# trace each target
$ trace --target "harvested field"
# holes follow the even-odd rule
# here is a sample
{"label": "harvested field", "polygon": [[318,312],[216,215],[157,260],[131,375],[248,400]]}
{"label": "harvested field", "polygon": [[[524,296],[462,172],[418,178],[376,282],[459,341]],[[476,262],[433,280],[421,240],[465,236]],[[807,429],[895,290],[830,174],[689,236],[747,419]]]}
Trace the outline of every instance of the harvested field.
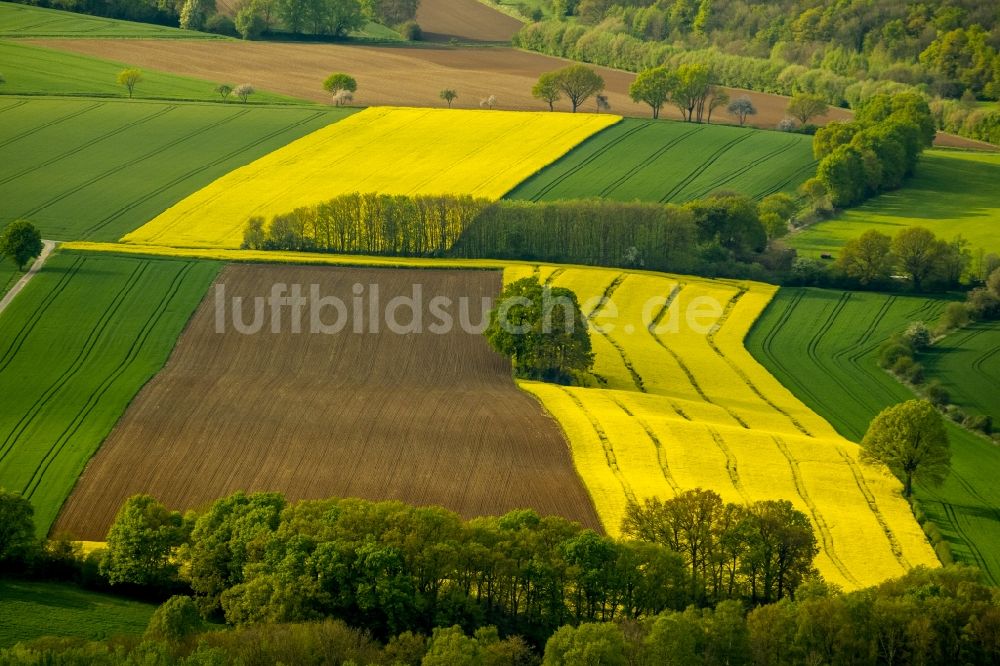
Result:
{"label": "harvested field", "polygon": [[498,42],[510,42],[513,36],[523,25],[519,20],[498,11],[476,0],[421,0],[416,19],[423,31],[423,38],[428,41],[447,41],[453,38],[463,41]]}
{"label": "harvested field", "polygon": [[[531,397],[515,388],[507,361],[490,350],[481,335],[460,331],[399,335],[389,332],[354,334],[354,323],[338,334],[309,334],[310,311],[304,307],[304,333],[293,334],[286,314],[284,333],[239,334],[230,326],[225,334],[216,333],[215,290],[210,290],[163,371],[142,390],[85,471],[60,516],[56,528],[89,540],[102,539],[120,504],[132,494],[146,491],[176,509],[202,506],[235,491],[283,491],[290,499],[348,496],[441,505],[467,516],[503,513],[511,509],[530,507],[544,514],[558,514],[599,530],[600,522],[576,472],[560,430]],[[470,298],[469,321],[480,321],[481,298],[497,294],[501,284],[500,272],[392,270],[247,265],[227,267],[216,284],[225,284],[226,298],[269,296],[273,283],[319,285],[320,293],[351,303],[353,285],[362,284],[368,297],[376,284],[383,304],[421,284],[425,300],[437,295]],[[328,325],[335,318],[329,309],[322,314]],[[398,321],[410,320],[404,309]]]}
{"label": "harvested field", "polygon": [[[459,92],[454,108],[478,108],[481,99],[496,94],[501,109],[546,110],[547,105],[531,97],[530,90],[541,73],[565,66],[569,61],[540,54],[508,48],[479,48],[370,46],[232,41],[212,41],[124,40],[45,40],[38,43],[54,48],[113,59],[138,66],[219,81],[248,81],[260,89],[327,103],[329,98],[320,85],[333,66],[356,77],[359,87],[354,99],[361,105],[444,106],[438,94],[447,87]],[[626,94],[634,73],[597,67],[607,84],[608,98],[614,114],[643,117],[649,115],[648,107],[633,103]],[[731,89],[730,96],[747,95],[759,110],[752,123],[756,127],[772,128],[784,117],[788,99],[782,96]],[[939,135],[938,145],[988,150],[997,150],[988,144],[949,135]],[[849,119],[850,111],[833,108],[821,121]],[[679,112],[673,107],[664,108],[663,118],[680,119]],[[569,110],[566,100],[557,104],[557,110]],[[581,110],[595,111],[592,99]]]}

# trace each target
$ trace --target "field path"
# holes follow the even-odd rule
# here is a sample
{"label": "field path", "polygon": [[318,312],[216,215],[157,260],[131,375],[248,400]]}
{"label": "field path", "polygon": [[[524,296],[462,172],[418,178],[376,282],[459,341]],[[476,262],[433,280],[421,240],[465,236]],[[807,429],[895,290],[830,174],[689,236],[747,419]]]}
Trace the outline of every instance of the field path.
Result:
{"label": "field path", "polygon": [[510,42],[513,36],[523,25],[519,20],[498,11],[477,0],[421,0],[416,19],[422,28],[424,40],[437,42],[448,41],[453,38],[463,41],[492,42]]}
{"label": "field path", "polygon": [[56,246],[56,242],[49,240],[42,240],[43,246],[42,251],[24,276],[22,276],[0,301],[0,315],[13,300],[24,288],[29,282],[35,274],[37,274],[44,264],[46,260]]}

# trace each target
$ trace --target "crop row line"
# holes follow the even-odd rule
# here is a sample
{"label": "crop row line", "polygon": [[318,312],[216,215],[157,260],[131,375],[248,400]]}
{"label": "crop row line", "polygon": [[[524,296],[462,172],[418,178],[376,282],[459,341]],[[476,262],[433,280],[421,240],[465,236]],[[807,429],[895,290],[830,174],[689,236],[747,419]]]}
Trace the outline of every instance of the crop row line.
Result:
{"label": "crop row line", "polygon": [[806,489],[798,463],[785,443],[778,436],[772,437],[778,449],[786,460],[789,466],[796,492],[807,506],[820,534],[824,549],[834,565],[845,579],[857,586],[861,587],[860,583],[849,570],[836,552],[833,536],[831,530]]}
{"label": "crop row line", "polygon": [[157,327],[182,286],[184,280],[195,264],[191,262],[185,262],[177,272],[137,335],[115,369],[91,393],[87,400],[74,417],[55,440],[36,467],[21,493],[31,499],[52,463],[60,454],[65,446],[76,434],[111,387],[126,371],[133,364],[152,333]]}
{"label": "crop row line", "polygon": [[877,504],[876,498],[868,486],[855,460],[839,446],[835,449],[851,472],[857,486],[889,542],[891,550],[897,561],[904,570],[909,570],[911,566],[905,555],[901,546]]}
{"label": "crop row line", "polygon": [[20,329],[8,346],[0,360],[0,372],[4,371],[18,354],[23,344],[54,300],[60,295],[72,278],[79,270],[84,260],[82,256],[78,256],[60,278],[52,290],[47,293],[24,326]]}
{"label": "crop row line", "polygon": [[632,178],[636,175],[650,166],[671,149],[687,138],[704,130],[704,126],[690,130],[672,139],[613,181],[600,192],[598,196],[601,198],[606,198],[616,189]]}
{"label": "crop row line", "polygon": [[44,123],[37,125],[26,131],[18,133],[4,141],[0,142],[0,149],[10,144],[33,135],[38,132],[62,123],[84,114],[94,109],[104,106],[105,102],[99,102],[75,110],[68,114],[56,118]]}
{"label": "crop row line", "polygon": [[709,427],[708,430],[714,442],[726,459],[725,467],[728,475],[734,488],[741,496],[747,505],[751,504],[749,496],[748,496],[740,478],[738,468],[738,461],[735,455],[726,443],[721,434],[714,429]]}
{"label": "crop row line", "polygon": [[88,335],[72,363],[46,389],[41,395],[13,426],[0,445],[0,462],[13,450],[16,443],[38,415],[54,397],[82,368],[92,354],[98,341],[104,333],[108,325],[149,267],[149,263],[140,263],[133,270],[121,288],[105,308],[94,327],[89,331]]}
{"label": "crop row line", "polygon": [[681,488],[674,478],[671,471],[670,471],[665,449],[661,441],[646,421],[633,412],[623,403],[615,397],[611,395],[611,400],[627,415],[635,420],[644,431],[656,450],[658,463],[665,481],[668,483],[675,495],[681,494]]}
{"label": "crop row line", "polygon": [[[538,193],[531,197],[531,200],[536,202],[540,200],[555,188],[587,166],[594,162],[599,157],[630,137],[636,133],[648,127],[652,123],[648,122],[637,124],[632,128],[624,132],[610,141],[601,148],[597,150],[561,175],[552,180],[549,184],[543,187]],[[576,149],[582,148],[587,142],[585,142]],[[600,136],[600,132],[595,137]]]}
{"label": "crop row line", "polygon": [[603,427],[590,412],[579,398],[570,391],[564,387],[558,385],[558,389],[564,392],[589,421],[600,442],[605,455],[606,463],[621,486],[626,497],[633,502],[637,501],[636,497],[619,466],[613,446]]}
{"label": "crop row line", "polygon": [[750,161],[728,173],[721,175],[709,183],[699,192],[695,194],[692,198],[701,198],[705,196],[734,179],[746,173],[759,167],[774,158],[787,152],[793,148],[799,143],[798,139],[793,139],[776,149],[761,156],[755,160]]}
{"label": "crop row line", "polygon": [[941,505],[944,509],[950,522],[954,528],[957,534],[968,547],[978,567],[983,573],[987,577],[995,583],[995,580],[982,553],[978,548],[973,540],[969,538],[965,530],[961,525],[956,511],[953,505],[945,501],[941,500]]}
{"label": "crop row line", "polygon": [[[647,393],[643,380],[628,357],[623,347],[599,326],[591,326],[590,328],[606,339],[611,346],[616,350],[624,366],[629,373],[634,384],[640,392]],[[592,321],[610,300],[613,294],[617,290],[627,277],[626,273],[621,273],[607,286],[599,301],[587,317],[588,322]]]}
{"label": "crop row line", "polygon": [[[89,237],[93,234],[136,207],[148,201],[150,197],[156,196],[181,183],[199,173],[223,163],[289,130],[302,125],[322,116],[325,112],[318,111],[295,123],[285,126],[266,135],[259,137],[251,143],[234,150],[208,163],[204,163],[151,191],[145,193],[83,231],[83,237]],[[234,120],[240,116],[233,116]]]}
{"label": "crop row line", "polygon": [[658,201],[661,203],[666,203],[679,193],[703,173],[723,155],[734,146],[748,139],[753,134],[746,133],[722,145],[705,160],[700,166],[693,170],[684,178],[679,182],[665,195]]}

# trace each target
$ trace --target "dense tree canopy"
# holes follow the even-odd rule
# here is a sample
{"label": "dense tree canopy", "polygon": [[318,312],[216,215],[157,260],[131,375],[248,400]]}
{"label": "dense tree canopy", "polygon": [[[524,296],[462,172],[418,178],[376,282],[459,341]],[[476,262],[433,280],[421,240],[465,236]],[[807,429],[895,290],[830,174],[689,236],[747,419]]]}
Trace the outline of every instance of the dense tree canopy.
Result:
{"label": "dense tree canopy", "polygon": [[863,459],[884,464],[904,481],[904,496],[911,496],[914,480],[934,485],[941,484],[950,472],[950,448],[942,417],[930,402],[920,400],[910,400],[885,409],[873,419],[861,444]]}

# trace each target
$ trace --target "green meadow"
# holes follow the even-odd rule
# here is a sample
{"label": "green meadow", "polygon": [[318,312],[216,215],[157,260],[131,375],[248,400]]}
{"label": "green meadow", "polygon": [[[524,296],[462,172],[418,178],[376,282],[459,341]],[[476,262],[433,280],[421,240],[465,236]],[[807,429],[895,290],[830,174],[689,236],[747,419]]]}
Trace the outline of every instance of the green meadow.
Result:
{"label": "green meadow", "polygon": [[158,25],[92,16],[71,12],[0,1],[0,38],[24,37],[29,38],[160,38],[183,39],[220,39],[218,35]]}

